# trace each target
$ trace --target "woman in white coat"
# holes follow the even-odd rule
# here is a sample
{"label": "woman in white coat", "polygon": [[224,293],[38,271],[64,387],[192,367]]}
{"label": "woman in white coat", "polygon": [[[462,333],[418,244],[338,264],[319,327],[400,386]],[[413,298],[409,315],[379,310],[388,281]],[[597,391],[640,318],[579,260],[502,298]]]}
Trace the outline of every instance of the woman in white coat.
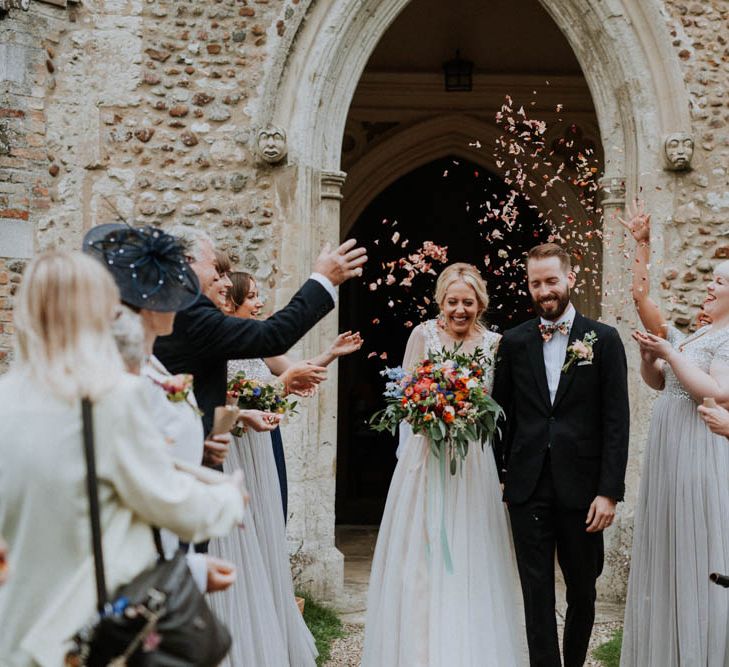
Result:
{"label": "woman in white coat", "polygon": [[109,327],[120,296],[112,278],[97,261],[80,253],[50,252],[37,257],[27,268],[15,305],[16,353],[12,369],[0,379],[0,530],[12,553],[12,575],[0,589],[0,665],[16,667],[57,667],[63,663],[69,638],[94,615],[96,598],[87,495],[85,487],[86,469],[82,443],[80,398],[87,395],[93,400],[97,469],[107,584],[110,593],[155,562],[156,554],[150,525],[167,528],[189,542],[226,534],[244,518],[243,491],[239,475],[223,479],[220,484],[206,485],[175,469],[162,436],[151,420],[145,400],[144,380],[125,373]]}

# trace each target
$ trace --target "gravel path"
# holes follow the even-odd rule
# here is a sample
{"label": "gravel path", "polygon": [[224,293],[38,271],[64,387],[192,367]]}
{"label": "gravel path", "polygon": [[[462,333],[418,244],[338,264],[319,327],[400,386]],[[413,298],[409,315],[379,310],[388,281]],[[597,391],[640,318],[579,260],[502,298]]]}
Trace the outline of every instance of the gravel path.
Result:
{"label": "gravel path", "polygon": [[364,626],[360,625],[344,624],[343,629],[345,633],[343,637],[336,639],[332,644],[330,660],[325,665],[325,667],[359,667],[363,647],[364,633]]}
{"label": "gravel path", "polygon": [[[342,638],[335,640],[332,646],[331,658],[324,667],[359,667],[363,645],[364,633],[363,625],[344,624],[343,628],[346,634]],[[612,637],[613,633],[622,625],[618,622],[596,624],[592,634],[586,667],[602,667],[602,664],[591,657],[592,650]]]}

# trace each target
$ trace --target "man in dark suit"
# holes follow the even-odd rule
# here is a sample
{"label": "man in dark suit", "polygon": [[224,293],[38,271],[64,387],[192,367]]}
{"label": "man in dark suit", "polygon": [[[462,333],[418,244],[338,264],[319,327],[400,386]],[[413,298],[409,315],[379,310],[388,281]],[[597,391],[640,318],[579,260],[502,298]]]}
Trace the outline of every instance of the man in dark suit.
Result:
{"label": "man in dark suit", "polygon": [[563,647],[565,667],[583,666],[594,620],[597,579],[603,569],[603,530],[613,522],[616,503],[623,498],[628,449],[629,417],[626,357],[616,329],[580,315],[570,303],[570,291],[576,281],[568,254],[557,244],[546,244],[532,248],[527,257],[528,288],[538,316],[506,332],[500,344],[493,395],[505,410],[506,420],[494,451],[504,484],[504,500],[508,505],[524,599],[530,659],[532,667],[557,667],[561,665],[555,614],[554,561],[555,550],[565,580],[567,603]]}
{"label": "man in dark suit", "polygon": [[194,378],[194,391],[199,406],[203,413],[203,421],[206,432],[211,431],[215,407],[226,404],[227,360],[276,356],[286,352],[323,317],[333,309],[336,297],[335,287],[351,277],[361,275],[362,267],[367,260],[365,248],[357,248],[354,240],[347,241],[336,250],[325,247],[315,262],[311,276],[296,293],[285,307],[266,320],[244,319],[226,316],[206,295],[218,279],[214,247],[210,238],[200,231],[184,227],[171,229],[170,233],[181,239],[188,249],[190,265],[198,277],[202,294],[195,304],[177,314],[172,335],[158,338],[154,347],[155,354],[172,373],[191,373]]}

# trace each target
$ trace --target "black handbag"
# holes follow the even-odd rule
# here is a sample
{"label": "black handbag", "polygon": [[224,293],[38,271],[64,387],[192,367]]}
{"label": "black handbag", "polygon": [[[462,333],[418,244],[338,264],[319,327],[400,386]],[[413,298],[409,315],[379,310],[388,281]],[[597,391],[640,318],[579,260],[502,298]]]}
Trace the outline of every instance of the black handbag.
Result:
{"label": "black handbag", "polygon": [[213,667],[221,662],[231,647],[231,637],[227,629],[213,614],[195,583],[187,564],[185,555],[180,549],[172,559],[165,561],[159,530],[153,529],[155,543],[159,556],[157,564],[141,573],[129,583],[120,587],[109,602],[105,581],[95,460],[91,401],[82,399],[83,437],[87,468],[87,489],[89,500],[98,606],[98,616],[95,622],[80,631],[74,638],[75,649],[67,655],[66,664],[90,667],[192,667]]}

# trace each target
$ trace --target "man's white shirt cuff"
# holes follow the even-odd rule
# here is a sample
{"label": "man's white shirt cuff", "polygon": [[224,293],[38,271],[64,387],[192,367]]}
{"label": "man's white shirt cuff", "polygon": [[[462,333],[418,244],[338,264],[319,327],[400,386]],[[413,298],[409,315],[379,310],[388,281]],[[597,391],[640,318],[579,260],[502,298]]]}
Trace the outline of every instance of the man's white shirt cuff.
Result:
{"label": "man's white shirt cuff", "polygon": [[330,280],[325,276],[317,272],[313,272],[310,276],[310,278],[320,283],[327,291],[331,297],[335,304],[337,300],[337,294],[334,286]]}

